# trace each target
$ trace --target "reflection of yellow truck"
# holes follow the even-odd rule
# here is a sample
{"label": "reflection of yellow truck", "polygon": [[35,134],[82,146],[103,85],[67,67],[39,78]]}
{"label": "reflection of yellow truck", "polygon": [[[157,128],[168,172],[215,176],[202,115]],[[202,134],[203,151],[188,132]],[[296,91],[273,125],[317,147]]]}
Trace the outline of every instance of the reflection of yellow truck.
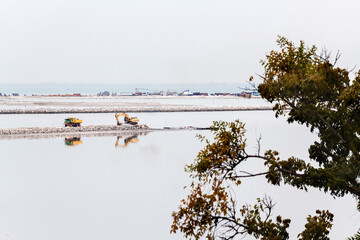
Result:
{"label": "reflection of yellow truck", "polygon": [[128,124],[135,125],[137,125],[139,120],[139,118],[135,117],[131,117],[128,115],[124,113],[117,114],[116,112],[115,116],[117,121],[117,125],[121,125],[120,121],[119,120],[119,116],[124,116],[124,122]]}
{"label": "reflection of yellow truck", "polygon": [[81,119],[69,117],[70,118],[66,118],[64,123],[65,127],[79,127],[83,121]]}
{"label": "reflection of yellow truck", "polygon": [[80,139],[80,137],[68,137],[70,138],[65,138],[65,145],[70,146],[75,146],[83,143]]}

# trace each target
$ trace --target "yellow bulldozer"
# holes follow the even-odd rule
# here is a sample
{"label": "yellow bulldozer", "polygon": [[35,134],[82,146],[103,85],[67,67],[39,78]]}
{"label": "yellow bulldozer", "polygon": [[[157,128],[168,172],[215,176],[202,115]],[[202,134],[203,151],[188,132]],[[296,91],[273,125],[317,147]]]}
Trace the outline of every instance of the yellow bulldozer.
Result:
{"label": "yellow bulldozer", "polygon": [[122,116],[124,116],[124,121],[126,124],[137,125],[139,121],[139,118],[135,117],[131,117],[125,113],[121,113],[119,114],[115,113],[115,117],[117,121],[117,125],[121,125],[123,124],[119,121],[119,117]]}

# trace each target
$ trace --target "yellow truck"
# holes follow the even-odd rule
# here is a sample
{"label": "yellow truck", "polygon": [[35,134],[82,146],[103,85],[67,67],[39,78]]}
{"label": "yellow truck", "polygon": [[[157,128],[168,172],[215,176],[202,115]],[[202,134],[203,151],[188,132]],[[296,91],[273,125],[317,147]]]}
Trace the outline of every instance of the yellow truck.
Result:
{"label": "yellow truck", "polygon": [[69,117],[70,118],[66,118],[64,124],[65,127],[80,127],[82,122],[84,122],[81,119]]}

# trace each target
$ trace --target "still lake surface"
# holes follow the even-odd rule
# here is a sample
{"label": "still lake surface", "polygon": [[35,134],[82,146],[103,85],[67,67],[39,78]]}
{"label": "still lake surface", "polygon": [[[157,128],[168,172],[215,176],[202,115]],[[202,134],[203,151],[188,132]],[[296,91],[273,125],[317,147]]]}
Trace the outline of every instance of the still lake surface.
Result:
{"label": "still lake surface", "polygon": [[[192,162],[204,144],[196,139],[196,134],[201,134],[211,138],[210,131],[157,131],[138,136],[136,142],[131,142],[125,147],[115,147],[117,136],[81,136],[82,143],[75,146],[66,146],[64,136],[37,139],[27,138],[0,138],[0,239],[33,240],[98,239],[183,239],[181,234],[169,234],[171,222],[171,212],[177,209],[181,199],[187,195],[183,187],[189,183],[188,174],[184,172],[184,165]],[[278,150],[283,158],[294,155],[306,159],[308,146],[317,138],[306,127],[294,124],[288,125],[283,118],[276,119],[272,111],[254,111],[252,112],[210,112],[188,113],[138,113],[141,122],[155,128],[166,126],[188,126],[207,127],[215,120],[231,121],[238,119],[246,123],[249,153],[256,152],[256,139],[261,134],[261,152],[270,148]],[[355,200],[349,196],[336,199],[315,189],[304,192],[288,186],[275,187],[267,184],[263,177],[253,179],[245,179],[237,192],[241,205],[245,203],[254,204],[257,197],[268,195],[277,203],[274,216],[278,214],[292,219],[290,230],[292,240],[303,228],[307,214],[314,214],[316,209],[328,209],[335,214],[334,224],[330,239],[344,239],[358,230],[360,223],[360,215],[357,211]],[[0,115],[0,128],[34,126],[61,126],[67,114],[41,115]],[[84,125],[115,124],[114,114],[72,114],[84,120]],[[246,166],[246,170],[257,171],[263,167],[263,163],[249,161]],[[129,136],[121,136],[120,143],[124,146],[124,139]]]}
{"label": "still lake surface", "polygon": [[[46,106],[40,105],[44,102],[49,102],[53,104],[52,108],[63,108],[57,103],[66,102],[73,103],[75,108],[80,103],[84,103],[88,104],[100,102],[106,106],[107,102],[109,105],[115,103],[124,104],[128,103],[157,105],[161,104],[164,105],[185,105],[210,106],[266,106],[271,105],[263,99],[252,99],[236,97],[210,96],[212,97],[186,97],[164,96],[143,96],[139,97],[88,97],[60,98],[56,97],[36,98],[24,98],[20,97],[6,98],[1,99],[15,103],[21,101],[21,104],[15,106],[9,105],[2,105],[0,101],[0,109],[10,109],[19,108],[17,109],[42,108]],[[26,105],[27,102],[32,102],[34,101],[40,104],[37,106]],[[91,105],[87,107],[97,107]]]}

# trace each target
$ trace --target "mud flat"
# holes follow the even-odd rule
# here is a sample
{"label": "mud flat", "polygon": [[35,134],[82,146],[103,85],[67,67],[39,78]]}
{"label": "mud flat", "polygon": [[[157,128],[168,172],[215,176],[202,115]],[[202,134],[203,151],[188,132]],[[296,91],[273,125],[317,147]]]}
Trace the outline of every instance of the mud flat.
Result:
{"label": "mud flat", "polygon": [[156,106],[148,106],[135,106],[113,107],[72,107],[54,108],[46,107],[42,108],[22,109],[0,109],[0,114],[51,114],[74,113],[103,113],[126,112],[185,112],[199,112],[222,111],[253,111],[272,110],[272,106],[166,106],[162,105]]}
{"label": "mud flat", "polygon": [[144,125],[138,125],[134,126],[125,124],[119,126],[117,125],[101,125],[85,126],[69,128],[65,127],[38,127],[16,128],[0,129],[0,136],[11,135],[19,135],[42,134],[61,134],[84,133],[91,133],[95,132],[97,133],[106,132],[127,133],[132,134],[132,133],[136,134],[136,133],[145,131],[150,130],[148,126]]}

